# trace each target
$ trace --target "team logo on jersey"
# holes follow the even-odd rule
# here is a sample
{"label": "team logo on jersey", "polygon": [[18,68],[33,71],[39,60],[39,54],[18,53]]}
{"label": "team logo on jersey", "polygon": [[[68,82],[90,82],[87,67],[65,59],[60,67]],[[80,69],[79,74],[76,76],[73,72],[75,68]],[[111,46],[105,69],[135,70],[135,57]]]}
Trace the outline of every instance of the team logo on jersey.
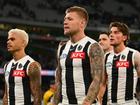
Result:
{"label": "team logo on jersey", "polygon": [[77,58],[81,59],[85,59],[85,52],[72,52],[70,56],[71,59]]}
{"label": "team logo on jersey", "polygon": [[81,50],[82,48],[82,46],[80,44],[78,47],[78,50]]}
{"label": "team logo on jersey", "polygon": [[13,72],[12,76],[17,77],[25,77],[25,71],[23,70],[13,70]]}
{"label": "team logo on jersey", "polygon": [[126,57],[127,56],[123,55],[122,54],[121,59],[125,59]]}
{"label": "team logo on jersey", "polygon": [[117,61],[116,63],[116,67],[119,68],[120,67],[124,67],[128,68],[129,66],[129,61]]}
{"label": "team logo on jersey", "polygon": [[21,62],[18,66],[19,69],[22,68],[22,65]]}

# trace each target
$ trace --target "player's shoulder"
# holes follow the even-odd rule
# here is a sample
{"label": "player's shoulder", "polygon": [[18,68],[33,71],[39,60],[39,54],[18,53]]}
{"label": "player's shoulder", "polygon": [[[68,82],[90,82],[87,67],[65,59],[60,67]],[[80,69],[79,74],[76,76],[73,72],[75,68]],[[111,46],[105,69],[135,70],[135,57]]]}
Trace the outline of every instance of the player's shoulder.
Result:
{"label": "player's shoulder", "polygon": [[32,75],[36,76],[36,74],[40,74],[41,70],[41,66],[39,62],[35,61],[33,62],[29,65],[28,74],[31,76]]}
{"label": "player's shoulder", "polygon": [[61,46],[65,45],[68,41],[69,40],[64,40],[59,42],[59,46]]}
{"label": "player's shoulder", "polygon": [[58,49],[59,50],[65,46],[69,41],[70,43],[70,40],[63,40],[59,42]]}
{"label": "player's shoulder", "polygon": [[39,62],[34,60],[35,61],[31,62],[32,63],[28,66],[36,68],[42,67],[41,66]]}
{"label": "player's shoulder", "polygon": [[139,56],[140,52],[139,51],[133,48],[127,47],[126,48],[127,50],[133,52],[135,56],[136,55],[138,54]]}
{"label": "player's shoulder", "polygon": [[29,69],[32,69],[37,68],[35,69],[40,68],[41,68],[41,64],[37,61],[32,58],[33,57],[28,56],[28,59],[31,61],[29,65]]}
{"label": "player's shoulder", "polygon": [[138,51],[136,49],[128,47],[125,48],[130,51],[134,52]]}

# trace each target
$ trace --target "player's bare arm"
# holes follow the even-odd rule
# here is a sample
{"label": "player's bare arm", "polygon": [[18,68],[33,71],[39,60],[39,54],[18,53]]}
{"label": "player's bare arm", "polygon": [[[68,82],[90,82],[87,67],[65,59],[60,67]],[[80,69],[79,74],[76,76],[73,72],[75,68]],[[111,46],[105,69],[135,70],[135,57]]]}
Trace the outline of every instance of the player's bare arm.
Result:
{"label": "player's bare arm", "polygon": [[91,46],[91,47],[89,51],[89,54],[91,66],[91,73],[93,80],[88,90],[87,96],[86,96],[85,100],[84,100],[83,105],[87,105],[89,104],[84,104],[84,103],[89,102],[90,104],[88,105],[93,104],[92,103],[97,97],[97,96],[99,89],[102,78],[104,67],[104,55],[103,51],[100,46],[96,43],[92,45]]}
{"label": "player's bare arm", "polygon": [[[102,100],[106,89],[107,83],[107,73],[105,69],[103,72],[102,78],[102,82],[101,82],[99,91],[98,96],[97,95],[98,100],[101,104],[102,105]],[[104,63],[105,65],[105,60]],[[105,56],[106,58],[106,55]]]}
{"label": "player's bare arm", "polygon": [[106,70],[104,70],[102,78],[102,83],[101,81],[99,92],[97,97],[99,102],[100,102],[101,105],[102,105],[102,102],[104,94],[106,89],[107,83],[107,75]]}
{"label": "player's bare arm", "polygon": [[7,86],[5,82],[5,89],[3,99],[3,105],[8,105],[8,101],[7,92]]}
{"label": "player's bare arm", "polygon": [[60,101],[61,85],[62,84],[61,81],[61,70],[62,72],[60,65],[59,53],[60,49],[67,41],[61,41],[59,44],[59,46],[57,52],[57,66],[56,71],[55,80],[57,88],[54,94],[53,100],[52,104],[54,105],[58,105],[58,104]]}
{"label": "player's bare arm", "polygon": [[[3,105],[8,105],[8,99],[7,86],[5,78],[4,77],[4,81],[5,85],[4,83],[5,87],[4,86],[5,90],[4,88],[4,94],[3,98],[2,102],[3,100]],[[6,65],[7,67],[8,61],[4,66],[4,71],[5,69]]]}
{"label": "player's bare arm", "polygon": [[[58,63],[57,68],[56,68],[56,76],[55,77],[56,80],[55,80],[56,81],[56,86],[57,86],[57,88],[55,92],[54,97],[53,97],[53,102],[52,101],[53,105],[58,105],[59,101],[60,101],[60,91],[61,91],[61,68],[60,68],[60,64]],[[58,61],[59,62],[59,61]]]}
{"label": "player's bare arm", "polygon": [[134,57],[134,61],[137,72],[139,79],[140,77],[140,53],[138,52],[136,52]]}
{"label": "player's bare arm", "polygon": [[136,88],[136,93],[137,91],[136,96],[140,104],[140,89],[139,85],[140,81],[140,53],[138,52],[137,51],[134,57],[134,61],[137,72],[138,77],[138,81],[139,81],[137,85],[138,85]]}
{"label": "player's bare arm", "polygon": [[41,105],[41,67],[39,63],[38,62],[34,62],[30,64],[29,68],[28,73],[30,80],[31,91],[34,99],[34,103],[33,101],[34,104],[32,105]]}

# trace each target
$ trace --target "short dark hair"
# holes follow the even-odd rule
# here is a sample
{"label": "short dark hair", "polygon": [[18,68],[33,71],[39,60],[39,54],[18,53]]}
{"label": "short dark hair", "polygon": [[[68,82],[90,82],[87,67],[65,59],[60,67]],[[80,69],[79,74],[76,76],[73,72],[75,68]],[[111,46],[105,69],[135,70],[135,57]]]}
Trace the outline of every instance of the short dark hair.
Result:
{"label": "short dark hair", "polygon": [[124,41],[125,46],[130,38],[130,35],[128,26],[124,23],[120,22],[111,22],[109,26],[109,30],[113,27],[117,27],[119,31],[123,33],[124,36],[127,36],[127,40]]}
{"label": "short dark hair", "polygon": [[78,14],[79,15],[85,19],[86,23],[88,23],[89,17],[87,10],[85,8],[78,6],[71,6],[73,7],[68,7],[70,8],[66,9],[65,13],[73,12],[77,12]]}
{"label": "short dark hair", "polygon": [[108,36],[109,36],[109,33],[106,31],[102,31],[98,33],[100,34],[98,35],[105,34]]}

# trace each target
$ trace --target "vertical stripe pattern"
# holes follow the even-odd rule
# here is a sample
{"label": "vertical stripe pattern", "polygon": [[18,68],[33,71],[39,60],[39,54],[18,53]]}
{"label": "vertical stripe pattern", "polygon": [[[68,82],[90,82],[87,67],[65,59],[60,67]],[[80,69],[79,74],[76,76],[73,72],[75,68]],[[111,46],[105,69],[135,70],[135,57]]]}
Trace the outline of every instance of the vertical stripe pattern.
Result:
{"label": "vertical stripe pattern", "polygon": [[66,105],[69,104],[73,104],[75,105],[82,104],[82,102],[86,95],[89,87],[92,80],[90,72],[90,60],[89,62],[88,52],[90,45],[96,42],[92,39],[88,37],[86,37],[84,38],[78,42],[74,44],[69,41],[58,50],[60,50],[58,55],[60,59],[60,65],[62,69],[62,79],[61,77],[62,83],[62,104]]}
{"label": "vertical stripe pattern", "polygon": [[119,61],[120,56],[114,56],[113,61],[112,75],[112,81],[111,90],[112,94],[111,92],[111,97],[112,103],[116,103],[117,101],[117,92],[118,88],[117,90],[118,86],[118,68],[116,68],[116,62]]}
{"label": "vertical stripe pattern", "polygon": [[30,101],[34,101],[33,100],[31,95],[30,82],[29,78],[27,74],[27,70],[28,68],[30,63],[34,62],[34,61],[31,57],[27,56],[26,56],[21,59],[17,61],[13,60],[11,60],[8,64],[6,68],[5,66],[5,78],[8,90],[8,105],[31,105],[32,102]]}
{"label": "vertical stripe pattern", "polygon": [[[108,93],[108,89],[106,87],[105,94],[104,92],[102,103],[103,105],[107,105],[107,101]],[[105,60],[104,62],[106,65],[107,59],[110,53],[108,53],[105,55]],[[106,68],[105,66],[105,70],[106,72]]]}
{"label": "vertical stripe pattern", "polygon": [[[24,101],[25,105],[31,104],[31,89],[28,87],[30,87],[29,76],[28,78],[27,74],[25,74],[26,76],[25,77],[27,78],[22,78],[23,87]],[[23,68],[24,69],[22,70],[26,70],[28,65],[30,62],[28,59]],[[26,72],[27,71],[25,71],[25,72]]]}
{"label": "vertical stripe pattern", "polygon": [[15,105],[15,83],[13,75],[12,77],[13,71],[14,70],[17,68],[17,64],[19,63],[13,64],[15,63],[12,63],[11,72],[10,71],[9,82],[9,99],[10,105]]}
{"label": "vertical stripe pattern", "polygon": [[77,104],[77,98],[76,100],[75,90],[73,76],[73,68],[72,59],[68,59],[70,58],[70,54],[75,51],[77,46],[72,46],[69,48],[73,50],[69,51],[66,61],[66,86],[67,94],[69,102],[69,104]]}
{"label": "vertical stripe pattern", "polygon": [[119,104],[123,104],[127,102],[126,101],[135,99],[134,98],[134,96],[136,87],[137,79],[137,75],[134,64],[134,55],[136,52],[136,50],[126,47],[124,51],[122,51],[119,55],[115,55],[114,52],[112,52],[107,55],[106,56],[106,61],[105,66],[106,64],[106,70],[108,77],[108,85],[107,89],[108,99],[108,104],[115,103]]}
{"label": "vertical stripe pattern", "polygon": [[[87,94],[88,90],[89,87],[91,82],[92,82],[92,79],[90,75],[91,75],[90,69],[91,71],[90,67],[90,63],[89,58],[87,52],[86,54],[85,57],[86,55],[85,60],[82,60],[82,65],[83,71],[84,83],[85,87],[86,91],[85,89],[85,94]],[[83,50],[85,52],[86,52],[88,47],[91,43],[89,41],[85,46]]]}
{"label": "vertical stripe pattern", "polygon": [[129,61],[129,66],[131,67],[127,68],[126,77],[126,83],[125,96],[125,100],[128,100],[133,99],[133,87],[134,83],[133,85],[134,78],[133,71],[133,66],[131,58],[132,60],[132,54],[134,53],[130,51],[128,54],[127,61]]}

